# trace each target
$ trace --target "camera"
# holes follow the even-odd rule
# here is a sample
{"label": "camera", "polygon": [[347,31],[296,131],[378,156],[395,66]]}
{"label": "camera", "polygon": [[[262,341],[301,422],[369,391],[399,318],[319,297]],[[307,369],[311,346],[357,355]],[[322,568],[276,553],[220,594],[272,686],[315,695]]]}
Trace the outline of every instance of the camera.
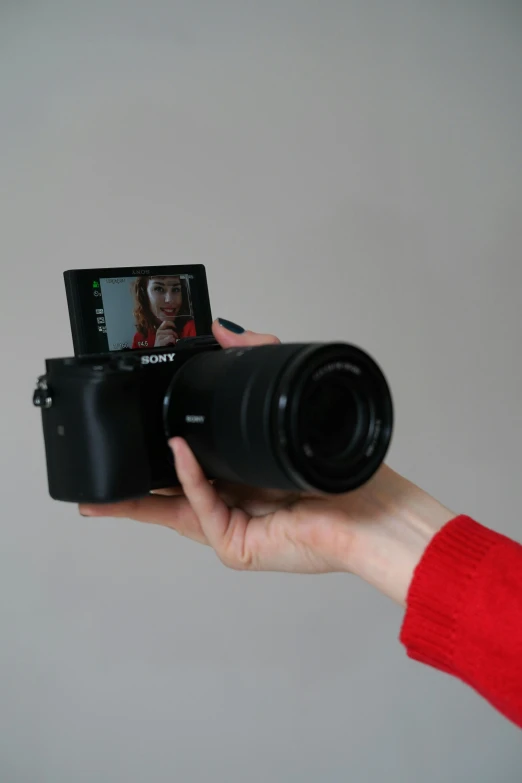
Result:
{"label": "camera", "polygon": [[131,269],[76,270],[64,273],[75,352],[75,357],[46,359],[46,372],[38,379],[32,403],[41,408],[50,496],[56,500],[87,503],[107,503],[144,496],[152,490],[179,485],[168,439],[176,435],[186,439],[208,478],[266,488],[332,494],[350,492],[368,481],[385,459],[393,430],[393,406],[389,387],[381,368],[364,350],[346,343],[296,343],[222,349],[211,334],[211,313],[204,266],[190,265]]}

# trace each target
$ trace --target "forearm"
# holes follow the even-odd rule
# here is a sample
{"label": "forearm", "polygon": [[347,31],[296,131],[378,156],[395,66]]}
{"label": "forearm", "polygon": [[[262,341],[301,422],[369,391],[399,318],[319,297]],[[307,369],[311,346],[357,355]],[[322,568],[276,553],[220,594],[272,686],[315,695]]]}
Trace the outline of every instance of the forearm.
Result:
{"label": "forearm", "polygon": [[358,504],[364,507],[364,525],[359,525],[350,556],[349,569],[400,605],[405,606],[408,591],[415,570],[432,538],[455,514],[421,489],[384,465],[368,484],[359,491]]}
{"label": "forearm", "polygon": [[359,501],[365,504],[367,524],[363,526],[354,546],[351,570],[406,608],[400,638],[410,657],[457,677],[472,687],[507,717],[522,728],[522,546],[462,515],[457,516],[430,496],[386,467],[368,485]]}

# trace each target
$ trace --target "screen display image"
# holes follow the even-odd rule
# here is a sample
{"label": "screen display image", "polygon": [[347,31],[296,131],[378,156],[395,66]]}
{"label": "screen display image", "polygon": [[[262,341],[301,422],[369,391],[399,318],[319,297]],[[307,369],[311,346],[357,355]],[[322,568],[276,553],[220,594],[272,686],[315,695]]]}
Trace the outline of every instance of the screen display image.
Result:
{"label": "screen display image", "polygon": [[158,349],[175,345],[179,339],[211,334],[211,316],[205,270],[202,265],[155,266],[139,271],[128,268],[73,270],[64,273],[75,354]]}
{"label": "screen display image", "polygon": [[178,339],[186,337],[196,336],[196,330],[191,296],[190,281],[186,275],[154,275],[131,278],[123,277],[100,277],[99,282],[103,307],[94,307],[99,330],[107,334],[108,351],[134,350],[175,345]]}

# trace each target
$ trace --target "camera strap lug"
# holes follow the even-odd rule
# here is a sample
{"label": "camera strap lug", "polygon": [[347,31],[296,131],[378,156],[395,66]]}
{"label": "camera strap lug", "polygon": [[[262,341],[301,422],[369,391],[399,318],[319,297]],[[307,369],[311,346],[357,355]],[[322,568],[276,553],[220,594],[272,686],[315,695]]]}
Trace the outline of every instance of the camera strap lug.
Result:
{"label": "camera strap lug", "polygon": [[38,378],[35,390],[33,396],[33,405],[42,408],[51,408],[53,401],[47,382],[46,376],[43,375]]}

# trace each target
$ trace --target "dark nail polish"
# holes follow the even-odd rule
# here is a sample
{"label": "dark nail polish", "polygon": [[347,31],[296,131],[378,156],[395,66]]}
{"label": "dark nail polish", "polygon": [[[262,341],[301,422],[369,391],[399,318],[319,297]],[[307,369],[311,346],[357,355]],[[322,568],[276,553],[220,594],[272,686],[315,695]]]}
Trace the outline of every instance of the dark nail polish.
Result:
{"label": "dark nail polish", "polygon": [[218,321],[221,326],[230,331],[236,334],[241,334],[245,332],[244,328],[226,319],[219,318]]}

